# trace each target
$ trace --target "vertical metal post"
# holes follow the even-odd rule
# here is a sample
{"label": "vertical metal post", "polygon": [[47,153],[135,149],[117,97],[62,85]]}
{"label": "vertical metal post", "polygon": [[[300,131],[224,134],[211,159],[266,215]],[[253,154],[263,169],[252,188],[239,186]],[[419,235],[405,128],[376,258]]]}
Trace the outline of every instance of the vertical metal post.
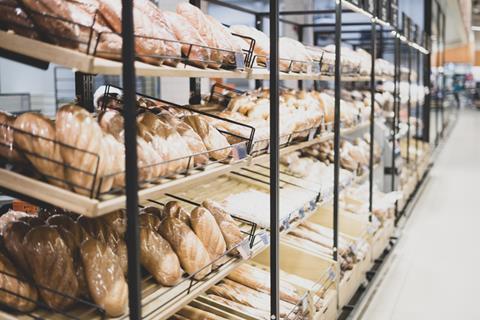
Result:
{"label": "vertical metal post", "polygon": [[399,39],[395,33],[394,44],[394,90],[393,94],[394,98],[393,107],[394,116],[393,114],[392,137],[392,142],[391,165],[391,191],[395,191],[396,166],[396,146],[397,124],[397,114],[398,92],[398,86],[397,81],[400,79],[398,74],[400,68],[398,59],[399,57],[398,53],[399,49]]}
{"label": "vertical metal post", "polygon": [[407,48],[408,70],[408,92],[407,113],[407,159],[406,161],[408,165],[410,162],[410,143],[411,133],[410,129],[411,125],[410,119],[411,115],[411,88],[412,80],[411,82],[412,72],[412,48],[408,45],[407,44]]}
{"label": "vertical metal post", "polygon": [[440,4],[436,1],[437,6],[436,15],[437,24],[436,45],[437,50],[436,65],[437,63],[436,76],[435,86],[436,88],[435,93],[436,97],[435,124],[435,146],[437,146],[439,141],[439,121],[440,99]]}
{"label": "vertical metal post", "polygon": [[[201,79],[199,78],[190,78],[190,82],[189,85],[190,89],[190,93],[189,104],[195,105],[201,103]],[[199,8],[201,7],[201,0],[189,0],[189,3]]]}
{"label": "vertical metal post", "polygon": [[126,173],[126,193],[127,227],[128,273],[129,303],[129,307],[130,319],[134,320],[141,319],[141,299],[139,249],[138,206],[138,178],[137,155],[137,142],[136,113],[135,70],[134,62],[135,60],[134,37],[133,4],[133,0],[122,0],[122,56],[123,68],[122,72],[124,89],[124,111],[125,149]]}
{"label": "vertical metal post", "polygon": [[333,246],[333,257],[335,261],[338,261],[338,224],[339,202],[339,180],[340,158],[340,108],[341,86],[341,52],[342,8],[342,0],[336,0],[335,36],[335,81],[334,79],[335,90],[334,129],[334,184],[333,215],[333,227],[334,231]]}
{"label": "vertical metal post", "polygon": [[[373,220],[372,219],[373,201],[374,165],[374,140],[375,112],[375,92],[376,88],[375,71],[375,63],[377,51],[376,48],[376,18],[372,18],[371,23],[371,64],[370,87],[371,102],[370,125],[370,141],[369,174],[369,221]],[[374,8],[376,6],[377,2],[374,2]]]}
{"label": "vertical metal post", "polygon": [[431,36],[432,32],[432,0],[424,0],[424,19],[425,41],[425,45],[429,51],[424,57],[423,62],[423,83],[428,89],[425,97],[423,109],[423,131],[422,135],[425,142],[430,142],[430,129],[431,95],[431,49],[428,44],[430,43]]}
{"label": "vertical metal post", "polygon": [[[417,91],[417,96],[415,116],[416,120],[415,141],[415,150],[416,148],[415,160],[416,168],[418,165],[418,159],[419,137],[419,131],[420,109],[420,103]],[[417,87],[420,88],[420,59],[421,55],[419,50],[416,49],[416,63],[417,83]]]}
{"label": "vertical metal post", "polygon": [[75,74],[75,92],[77,99],[78,103],[84,108],[90,112],[94,112],[94,105],[93,101],[94,89],[94,78],[95,76],[91,74],[87,74],[76,71]]}
{"label": "vertical metal post", "polygon": [[279,34],[279,7],[278,0],[270,0],[270,75],[270,233],[271,237],[270,254],[270,263],[271,305],[270,307],[271,315],[270,319],[279,319],[279,240],[279,145],[279,127],[280,123],[279,114],[279,46],[278,42]]}
{"label": "vertical metal post", "polygon": [[[255,26],[257,30],[263,31],[264,27],[263,18],[263,16],[259,14],[256,14],[255,17]],[[255,80],[255,88],[258,89],[262,88],[263,86],[263,81],[261,80]]]}
{"label": "vertical metal post", "polygon": [[445,26],[446,22],[445,15],[442,10],[442,65],[442,71],[443,69],[442,78],[442,85],[441,106],[441,115],[442,125],[441,134],[441,138],[443,138],[444,134],[445,125],[444,112],[444,103],[446,88],[446,76],[445,72],[446,52],[446,31]]}
{"label": "vertical metal post", "polygon": [[[298,36],[298,41],[302,43],[303,43],[304,29],[300,24],[298,27],[298,32],[297,30]],[[303,83],[304,85],[304,81],[302,80],[298,80],[298,88],[299,90],[303,90],[304,88]]]}

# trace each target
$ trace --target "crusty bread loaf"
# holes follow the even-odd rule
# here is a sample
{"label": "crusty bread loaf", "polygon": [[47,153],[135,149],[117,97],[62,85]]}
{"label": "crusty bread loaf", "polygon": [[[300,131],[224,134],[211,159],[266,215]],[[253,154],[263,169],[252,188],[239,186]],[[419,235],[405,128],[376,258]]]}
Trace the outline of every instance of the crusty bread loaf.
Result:
{"label": "crusty bread loaf", "polygon": [[[178,4],[176,8],[177,13],[182,16],[186,19],[193,25],[207,45],[212,48],[220,48],[220,45],[214,35],[212,27],[207,18],[200,9],[188,3],[184,2]],[[211,50],[210,60],[212,61],[208,66],[214,68],[220,68],[222,61],[222,56],[219,50]]]}
{"label": "crusty bread loaf", "polygon": [[173,286],[181,279],[182,273],[179,260],[169,243],[159,234],[151,228],[143,226],[140,229],[140,260],[143,267],[148,270],[159,283],[165,286]]}
{"label": "crusty bread loaf", "polygon": [[49,217],[46,221],[47,224],[51,226],[59,226],[70,232],[73,236],[75,240],[77,246],[79,246],[83,241],[89,237],[89,236],[86,232],[81,225],[68,216],[64,214],[56,214]]}
{"label": "crusty bread loaf", "polygon": [[186,18],[176,13],[167,11],[163,14],[172,27],[172,29],[177,39],[187,43],[182,45],[182,53],[187,56],[190,63],[201,68],[205,68],[208,64],[210,57],[210,49],[201,46],[207,46],[198,31]]}
{"label": "crusty bread loaf", "polygon": [[153,214],[144,212],[139,213],[139,225],[143,227],[147,227],[150,228],[155,231],[158,231],[159,227],[160,227],[161,221],[159,217]]}
{"label": "crusty bread loaf", "polygon": [[14,162],[21,162],[23,159],[21,155],[15,150],[14,143],[14,133],[13,128],[16,117],[6,112],[0,111],[0,157],[2,157],[9,161]]}
{"label": "crusty bread loaf", "polygon": [[191,227],[190,215],[188,213],[180,204],[178,201],[170,201],[166,203],[162,213],[161,220],[163,221],[164,219],[169,217],[178,219],[183,222],[188,226]]}
{"label": "crusty bread loaf", "polygon": [[125,233],[126,233],[127,223],[126,211],[124,209],[120,209],[115,211],[101,217],[104,223],[105,223],[117,233],[120,237],[124,237]]}
{"label": "crusty bread loaf", "polygon": [[223,318],[209,312],[188,305],[183,307],[179,312],[178,310],[178,314],[190,320],[223,320],[226,318]]}
{"label": "crusty bread loaf", "polygon": [[19,146],[22,151],[38,171],[46,176],[49,182],[58,186],[66,187],[63,181],[65,180],[63,161],[60,151],[60,145],[55,141],[56,137],[56,130],[52,121],[41,114],[35,113],[24,113],[15,120],[14,127],[19,130],[14,132],[14,139],[15,145]]}
{"label": "crusty bread loaf", "polygon": [[230,30],[234,33],[253,38],[255,41],[254,54],[258,55],[256,61],[260,63],[265,63],[269,55],[270,51],[270,41],[268,36],[264,33],[254,28],[243,25],[231,25]]}
{"label": "crusty bread loaf", "polygon": [[0,9],[2,12],[2,21],[8,29],[13,31],[17,34],[34,39],[38,39],[39,35],[32,21],[28,16],[25,11],[21,8],[16,0],[0,0]]}
{"label": "crusty bread loaf", "polygon": [[[48,35],[49,40],[57,44],[74,48],[78,47],[78,39],[80,31],[79,27],[67,21],[74,21],[68,5],[66,1],[56,0],[20,0],[20,1],[28,11],[34,12],[35,13],[30,15],[35,24],[44,34]],[[61,19],[49,18],[48,16],[57,17]]]}
{"label": "crusty bread loaf", "polygon": [[[211,213],[206,209],[202,207],[196,207],[191,213],[191,222],[193,230],[200,240],[204,245],[208,252],[212,260],[215,260],[224,254],[226,250],[226,244],[221,231],[215,219]],[[223,261],[218,261],[217,264],[219,264]]]}
{"label": "crusty bread loaf", "polygon": [[[47,305],[55,310],[64,310],[76,302],[71,298],[76,298],[79,294],[79,286],[73,260],[72,253],[59,234],[53,227],[47,226],[40,226],[32,229],[27,233],[24,239],[24,245],[26,248],[25,256],[30,268],[32,277],[37,285],[40,285],[50,290],[40,288],[39,291],[41,296]],[[68,297],[59,294],[51,290],[54,290],[68,296]]]}
{"label": "crusty bread loaf", "polygon": [[202,206],[206,208],[214,217],[216,221],[219,226],[224,238],[227,245],[227,249],[230,250],[241,242],[244,238],[239,228],[229,213],[226,212],[221,205],[211,200],[206,200],[202,202]]}
{"label": "crusty bread loaf", "polygon": [[193,129],[193,128],[183,121],[172,115],[168,113],[163,113],[159,116],[163,119],[176,130],[187,144],[192,154],[197,154],[193,157],[195,166],[207,164],[209,160],[207,153],[206,155],[207,150],[204,143],[201,138]]}
{"label": "crusty bread loaf", "polygon": [[31,311],[36,307],[36,303],[38,296],[36,288],[26,281],[23,281],[24,277],[9,260],[7,257],[0,253],[0,289],[0,302],[5,305],[22,312],[27,312]]}
{"label": "crusty bread loaf", "polygon": [[80,250],[90,294],[94,302],[104,309],[109,316],[118,316],[124,313],[128,304],[128,287],[124,277],[123,272],[117,257],[108,245],[94,239],[90,239],[83,242]]}
{"label": "crusty bread loaf", "polygon": [[197,134],[201,137],[211,157],[217,160],[223,160],[229,156],[231,152],[230,144],[228,142],[225,136],[205,120],[199,116],[194,116],[193,115],[184,117],[184,121],[194,129]]}
{"label": "crusty bread loaf", "polygon": [[190,275],[195,274],[194,278],[200,280],[206,276],[211,270],[211,266],[208,266],[211,260],[207,251],[201,241],[187,225],[181,221],[175,218],[166,218],[162,223],[159,230],[161,235],[168,241],[173,248],[179,259],[183,269]]}
{"label": "crusty bread loaf", "polygon": [[207,20],[210,25],[213,32],[213,36],[217,39],[216,40],[220,45],[220,49],[229,50],[227,51],[219,51],[222,58],[222,62],[225,67],[232,67],[236,66],[236,61],[235,52],[242,53],[242,48],[238,46],[238,43],[233,37],[227,28],[221,24],[218,20],[207,14]]}
{"label": "crusty bread loaf", "polygon": [[61,142],[60,151],[64,161],[69,167],[66,168],[65,173],[68,181],[73,184],[75,191],[82,194],[89,195],[92,189],[95,190],[99,179],[95,180],[95,173],[98,178],[103,176],[104,170],[107,164],[105,160],[101,158],[102,141],[103,133],[100,127],[91,114],[83,108],[73,104],[69,104],[61,107],[56,116],[56,135],[57,141]]}
{"label": "crusty bread loaf", "polygon": [[5,229],[3,235],[3,242],[6,249],[9,255],[12,259],[16,266],[21,270],[27,274],[30,272],[26,258],[26,251],[23,240],[30,228],[25,222],[18,221],[14,221],[9,223]]}

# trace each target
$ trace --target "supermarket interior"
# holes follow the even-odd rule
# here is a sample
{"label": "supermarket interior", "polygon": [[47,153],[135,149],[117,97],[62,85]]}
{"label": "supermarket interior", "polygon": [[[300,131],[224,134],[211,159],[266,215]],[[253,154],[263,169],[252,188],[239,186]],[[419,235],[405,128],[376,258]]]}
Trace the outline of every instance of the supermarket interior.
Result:
{"label": "supermarket interior", "polygon": [[480,77],[480,0],[0,0],[0,319],[235,320],[423,320],[480,319],[480,310],[476,308],[480,260],[476,184],[480,177]]}

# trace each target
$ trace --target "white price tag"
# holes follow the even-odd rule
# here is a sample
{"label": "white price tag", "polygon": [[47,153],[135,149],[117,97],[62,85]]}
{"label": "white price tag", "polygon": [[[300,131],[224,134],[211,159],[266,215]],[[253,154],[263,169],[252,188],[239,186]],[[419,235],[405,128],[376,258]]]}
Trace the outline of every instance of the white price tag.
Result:
{"label": "white price tag", "polygon": [[260,237],[262,241],[265,245],[269,245],[269,241],[270,239],[269,234],[265,233],[262,233],[260,236]]}
{"label": "white price tag", "polygon": [[237,248],[239,252],[242,259],[246,260],[250,258],[251,256],[251,252],[248,241],[245,241],[241,243]]}

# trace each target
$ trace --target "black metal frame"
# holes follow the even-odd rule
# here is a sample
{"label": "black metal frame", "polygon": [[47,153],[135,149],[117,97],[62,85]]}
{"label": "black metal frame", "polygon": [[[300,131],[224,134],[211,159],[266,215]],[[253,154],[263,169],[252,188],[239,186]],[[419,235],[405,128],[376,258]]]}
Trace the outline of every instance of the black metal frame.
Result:
{"label": "black metal frame", "polygon": [[[395,174],[395,147],[398,128],[400,105],[397,95],[401,72],[400,68],[401,40],[398,34],[398,29],[393,17],[389,17],[393,25],[392,30],[396,32],[393,42],[383,40],[383,33],[389,30],[377,30],[379,7],[370,8],[374,17],[372,21],[364,23],[342,23],[342,14],[353,12],[343,9],[342,2],[348,0],[337,0],[335,10],[293,11],[279,12],[279,0],[270,0],[270,12],[258,12],[218,0],[207,0],[208,2],[255,15],[257,29],[262,29],[264,17],[269,17],[270,21],[270,155],[270,224],[271,236],[270,259],[271,281],[271,320],[279,318],[279,204],[279,150],[280,146],[279,127],[279,65],[278,39],[280,22],[291,24],[299,28],[299,39],[302,40],[304,28],[325,27],[335,34],[335,81],[334,164],[334,223],[333,256],[337,261],[340,183],[339,179],[340,159],[340,130],[341,58],[341,52],[342,34],[350,30],[342,30],[342,26],[370,26],[372,35],[370,41],[372,48],[372,68],[370,77],[371,102],[370,129],[371,141],[370,145],[369,204],[370,212],[373,206],[373,159],[375,107],[374,109],[376,79],[375,74],[375,59],[377,55],[377,32],[380,36],[379,52],[383,51],[386,45],[393,44],[395,69],[394,82],[394,115],[392,135],[392,169]],[[122,0],[122,52],[124,91],[125,146],[126,154],[125,164],[126,172],[127,242],[129,268],[128,272],[130,319],[141,319],[140,265],[139,261],[138,182],[136,123],[137,110],[136,105],[135,70],[134,64],[136,56],[134,46],[135,39],[133,24],[133,1]],[[335,24],[321,23],[300,24],[281,18],[282,15],[322,14],[335,12]],[[76,81],[77,94],[88,109],[92,106],[89,99],[93,96],[90,85],[91,75],[78,74]],[[199,79],[193,77],[190,81],[191,103],[198,103],[200,95]],[[189,0],[193,5],[200,6],[200,0]],[[424,76],[424,83],[429,84],[429,75],[428,71],[428,76]],[[445,36],[445,22],[441,33]],[[33,61],[41,66],[45,68],[44,64]],[[417,70],[421,60],[417,59]],[[299,88],[304,84],[299,81]],[[426,28],[427,34],[432,31]],[[257,81],[256,87],[262,83]],[[411,56],[409,64],[411,70]],[[429,53],[426,60],[429,61]],[[428,125],[426,131],[428,137]],[[17,55],[18,59],[23,58]]]}

